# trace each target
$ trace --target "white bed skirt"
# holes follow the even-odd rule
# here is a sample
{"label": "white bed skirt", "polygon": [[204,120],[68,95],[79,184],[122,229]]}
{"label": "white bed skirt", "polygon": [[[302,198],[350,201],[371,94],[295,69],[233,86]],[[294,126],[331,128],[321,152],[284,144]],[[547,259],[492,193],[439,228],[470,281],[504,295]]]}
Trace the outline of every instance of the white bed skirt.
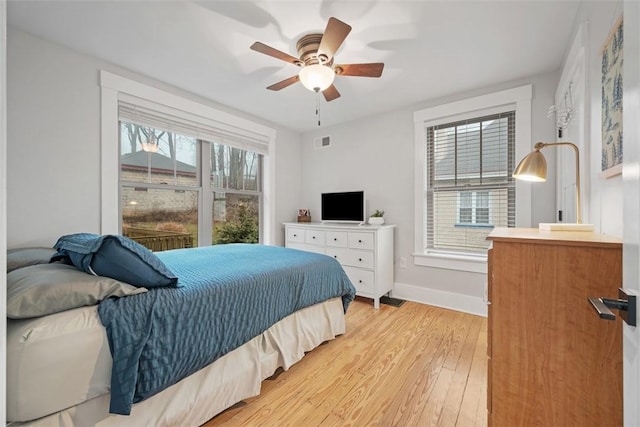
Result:
{"label": "white bed skirt", "polygon": [[28,422],[7,423],[11,426],[69,426],[98,426],[102,427],[121,426],[199,426],[227,408],[244,399],[258,395],[262,381],[270,376],[280,367],[287,369],[302,358],[305,353],[345,332],[345,321],[341,298],[336,298],[299,311],[278,322],[262,334],[201,370],[146,400],[133,405],[131,416],[108,414],[109,394],[105,394],[54,414]]}

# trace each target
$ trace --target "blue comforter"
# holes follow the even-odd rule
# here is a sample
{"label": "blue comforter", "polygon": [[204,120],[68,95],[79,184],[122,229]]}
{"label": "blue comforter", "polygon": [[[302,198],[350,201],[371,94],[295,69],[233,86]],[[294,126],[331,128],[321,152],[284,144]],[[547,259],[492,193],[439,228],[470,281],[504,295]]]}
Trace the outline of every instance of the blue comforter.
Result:
{"label": "blue comforter", "polygon": [[99,315],[106,329],[113,361],[112,368],[110,413],[129,415],[133,403],[141,401],[157,393],[207,365],[265,331],[273,324],[298,310],[334,297],[342,297],[345,312],[355,295],[355,289],[336,260],[327,256],[280,247],[244,244],[232,244],[189,249],[182,249],[156,253],[179,279],[178,288],[155,288],[146,293],[118,299],[110,298],[99,304]]}

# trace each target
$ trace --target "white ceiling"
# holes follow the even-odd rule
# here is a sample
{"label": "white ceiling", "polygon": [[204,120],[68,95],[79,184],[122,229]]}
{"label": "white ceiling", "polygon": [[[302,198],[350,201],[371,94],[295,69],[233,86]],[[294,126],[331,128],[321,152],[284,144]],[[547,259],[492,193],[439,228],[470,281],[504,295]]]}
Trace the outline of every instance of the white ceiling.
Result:
{"label": "white ceiling", "polygon": [[329,103],[320,99],[322,126],[329,126],[437,98],[559,69],[570,39],[579,1],[534,0],[482,1],[333,0],[263,1],[176,0],[116,1],[9,0],[7,8],[9,25],[62,44],[223,104],[301,132],[318,128],[315,114],[316,96],[298,83],[278,92],[268,91],[265,87],[298,73],[298,67],[248,49],[254,41],[259,41],[297,57],[295,44],[300,37],[311,32],[323,32],[328,18],[333,16],[351,25],[353,29],[336,55],[336,63],[385,62],[382,78],[369,78],[338,76],[334,84],[343,96]]}

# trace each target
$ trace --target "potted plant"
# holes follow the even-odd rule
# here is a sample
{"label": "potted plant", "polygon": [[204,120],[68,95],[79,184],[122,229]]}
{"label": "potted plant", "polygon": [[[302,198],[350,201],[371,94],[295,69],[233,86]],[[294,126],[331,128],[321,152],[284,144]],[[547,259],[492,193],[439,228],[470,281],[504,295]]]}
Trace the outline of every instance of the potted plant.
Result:
{"label": "potted plant", "polygon": [[371,225],[380,225],[384,224],[384,217],[383,219],[384,211],[382,210],[377,210],[372,214],[370,216],[368,222]]}

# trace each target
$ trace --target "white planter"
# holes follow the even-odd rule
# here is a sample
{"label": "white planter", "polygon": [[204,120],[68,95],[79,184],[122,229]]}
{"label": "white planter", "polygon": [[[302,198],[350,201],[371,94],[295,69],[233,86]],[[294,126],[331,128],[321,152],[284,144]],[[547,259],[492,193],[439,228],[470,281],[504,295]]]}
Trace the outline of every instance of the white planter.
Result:
{"label": "white planter", "polygon": [[368,221],[369,224],[372,225],[380,225],[384,224],[384,218],[382,217],[370,217]]}

